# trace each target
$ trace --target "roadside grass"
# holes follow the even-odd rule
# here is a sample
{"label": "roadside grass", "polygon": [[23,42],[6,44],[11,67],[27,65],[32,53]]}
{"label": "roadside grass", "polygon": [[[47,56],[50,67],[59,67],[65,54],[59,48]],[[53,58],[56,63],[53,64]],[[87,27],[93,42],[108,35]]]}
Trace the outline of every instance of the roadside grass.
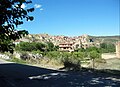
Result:
{"label": "roadside grass", "polygon": [[8,59],[7,61],[14,62],[20,64],[26,64],[28,63],[24,60],[16,58],[10,58],[12,59]]}
{"label": "roadside grass", "polygon": [[[120,70],[106,69],[98,69],[88,68],[80,67],[82,68],[76,71],[84,72],[92,72],[90,73],[95,72],[97,73],[95,74],[103,73],[104,74],[105,73],[119,76],[120,74]],[[36,65],[40,67],[48,68],[55,69],[53,68],[58,69],[65,66],[63,66],[63,65],[58,63],[58,62],[54,60],[48,61],[43,60],[38,64],[30,64],[32,65]],[[16,58],[12,58],[6,61],[14,62],[20,64],[28,64],[28,62],[27,61]],[[75,71],[77,70],[73,70]],[[68,71],[69,71],[69,70],[68,69]]]}
{"label": "roadside grass", "polygon": [[[101,73],[106,73],[116,75],[120,75],[120,59],[114,58],[115,59],[103,60],[96,60],[100,66],[99,67],[94,69],[90,68],[85,68],[83,67],[79,68],[81,69],[77,68],[77,71],[89,71]],[[10,57],[12,58],[7,60],[7,61],[14,62],[20,64],[24,64],[37,65],[39,67],[50,68],[55,69],[53,68],[58,69],[60,68],[58,67],[62,68],[60,67],[65,67],[64,63],[60,63],[58,60],[54,59],[49,59],[45,58],[38,60],[33,60],[35,61],[31,60],[24,60],[13,57]],[[71,63],[73,63],[74,64],[75,59],[74,62],[72,59],[70,62],[70,68],[71,68]],[[81,62],[81,66],[83,64],[90,64],[86,62]],[[75,69],[78,63],[75,62],[75,67]],[[72,65],[72,67],[73,69],[74,67]],[[68,67],[69,67],[69,66],[65,66]]]}

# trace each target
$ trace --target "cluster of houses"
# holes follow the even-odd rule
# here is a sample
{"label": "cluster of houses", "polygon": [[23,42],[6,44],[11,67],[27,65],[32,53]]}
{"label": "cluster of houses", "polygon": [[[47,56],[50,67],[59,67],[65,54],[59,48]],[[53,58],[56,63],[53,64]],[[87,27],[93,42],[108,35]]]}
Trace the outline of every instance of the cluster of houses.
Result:
{"label": "cluster of houses", "polygon": [[[63,35],[58,36],[54,36],[46,34],[34,34],[36,35],[32,34],[32,36],[30,33],[29,35],[19,40],[16,40],[15,44],[18,44],[23,41],[24,42],[44,42],[42,43],[48,42],[52,42],[55,46],[59,46],[59,50],[61,51],[65,51],[70,52],[74,51],[79,48],[81,48],[85,49],[91,47],[98,47],[99,49],[100,45],[100,42],[95,41],[87,35],[78,36],[74,37],[63,36]],[[120,42],[117,42],[116,45],[116,55],[119,59],[120,57]]]}
{"label": "cluster of houses", "polygon": [[88,35],[83,35],[81,36],[80,36],[76,39],[73,41],[67,41],[60,43],[59,44],[59,50],[62,51],[66,51],[71,52],[79,48],[81,48],[85,49],[91,47],[98,47],[99,48],[100,47],[100,43],[98,42],[93,41],[91,38],[90,39]]}
{"label": "cluster of houses", "polygon": [[21,39],[16,41],[15,43],[17,44],[22,41],[25,42],[44,42],[42,43],[48,42],[52,42],[55,46],[59,46],[59,50],[62,51],[66,51],[71,52],[79,48],[84,48],[85,49],[92,46],[99,47],[100,47],[100,43],[95,41],[87,35],[78,36],[72,37],[64,36],[62,35],[58,36],[54,36],[46,34],[34,34],[36,35],[32,34],[32,36],[30,33],[29,35]]}

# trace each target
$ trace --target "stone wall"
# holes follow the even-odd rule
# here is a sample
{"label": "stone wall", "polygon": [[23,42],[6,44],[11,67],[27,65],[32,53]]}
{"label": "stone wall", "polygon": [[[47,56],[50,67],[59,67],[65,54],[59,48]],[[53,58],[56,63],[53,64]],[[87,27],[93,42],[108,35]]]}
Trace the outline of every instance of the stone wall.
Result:
{"label": "stone wall", "polygon": [[116,43],[116,54],[117,58],[120,58],[120,41]]}

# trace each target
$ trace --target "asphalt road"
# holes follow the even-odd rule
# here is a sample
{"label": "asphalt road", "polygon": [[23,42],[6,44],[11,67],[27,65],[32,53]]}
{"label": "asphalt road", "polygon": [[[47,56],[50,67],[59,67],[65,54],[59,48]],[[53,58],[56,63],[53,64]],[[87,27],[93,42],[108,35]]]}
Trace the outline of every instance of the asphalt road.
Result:
{"label": "asphalt road", "polygon": [[92,71],[81,71],[77,72],[69,71],[60,71],[54,70],[43,68],[32,66],[25,65],[19,64],[8,62],[1,60],[0,61],[0,87],[79,87],[83,86],[88,87],[102,87],[106,86],[113,87],[119,87],[120,85],[120,76],[117,76],[105,73],[99,73]]}

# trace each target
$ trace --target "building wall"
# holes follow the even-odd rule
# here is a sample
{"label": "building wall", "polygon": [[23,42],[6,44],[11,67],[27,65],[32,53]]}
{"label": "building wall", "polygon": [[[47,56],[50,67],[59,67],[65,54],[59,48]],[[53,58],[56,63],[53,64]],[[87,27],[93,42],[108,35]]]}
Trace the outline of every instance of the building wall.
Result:
{"label": "building wall", "polygon": [[120,57],[120,42],[117,42],[116,45],[116,55],[119,59]]}

